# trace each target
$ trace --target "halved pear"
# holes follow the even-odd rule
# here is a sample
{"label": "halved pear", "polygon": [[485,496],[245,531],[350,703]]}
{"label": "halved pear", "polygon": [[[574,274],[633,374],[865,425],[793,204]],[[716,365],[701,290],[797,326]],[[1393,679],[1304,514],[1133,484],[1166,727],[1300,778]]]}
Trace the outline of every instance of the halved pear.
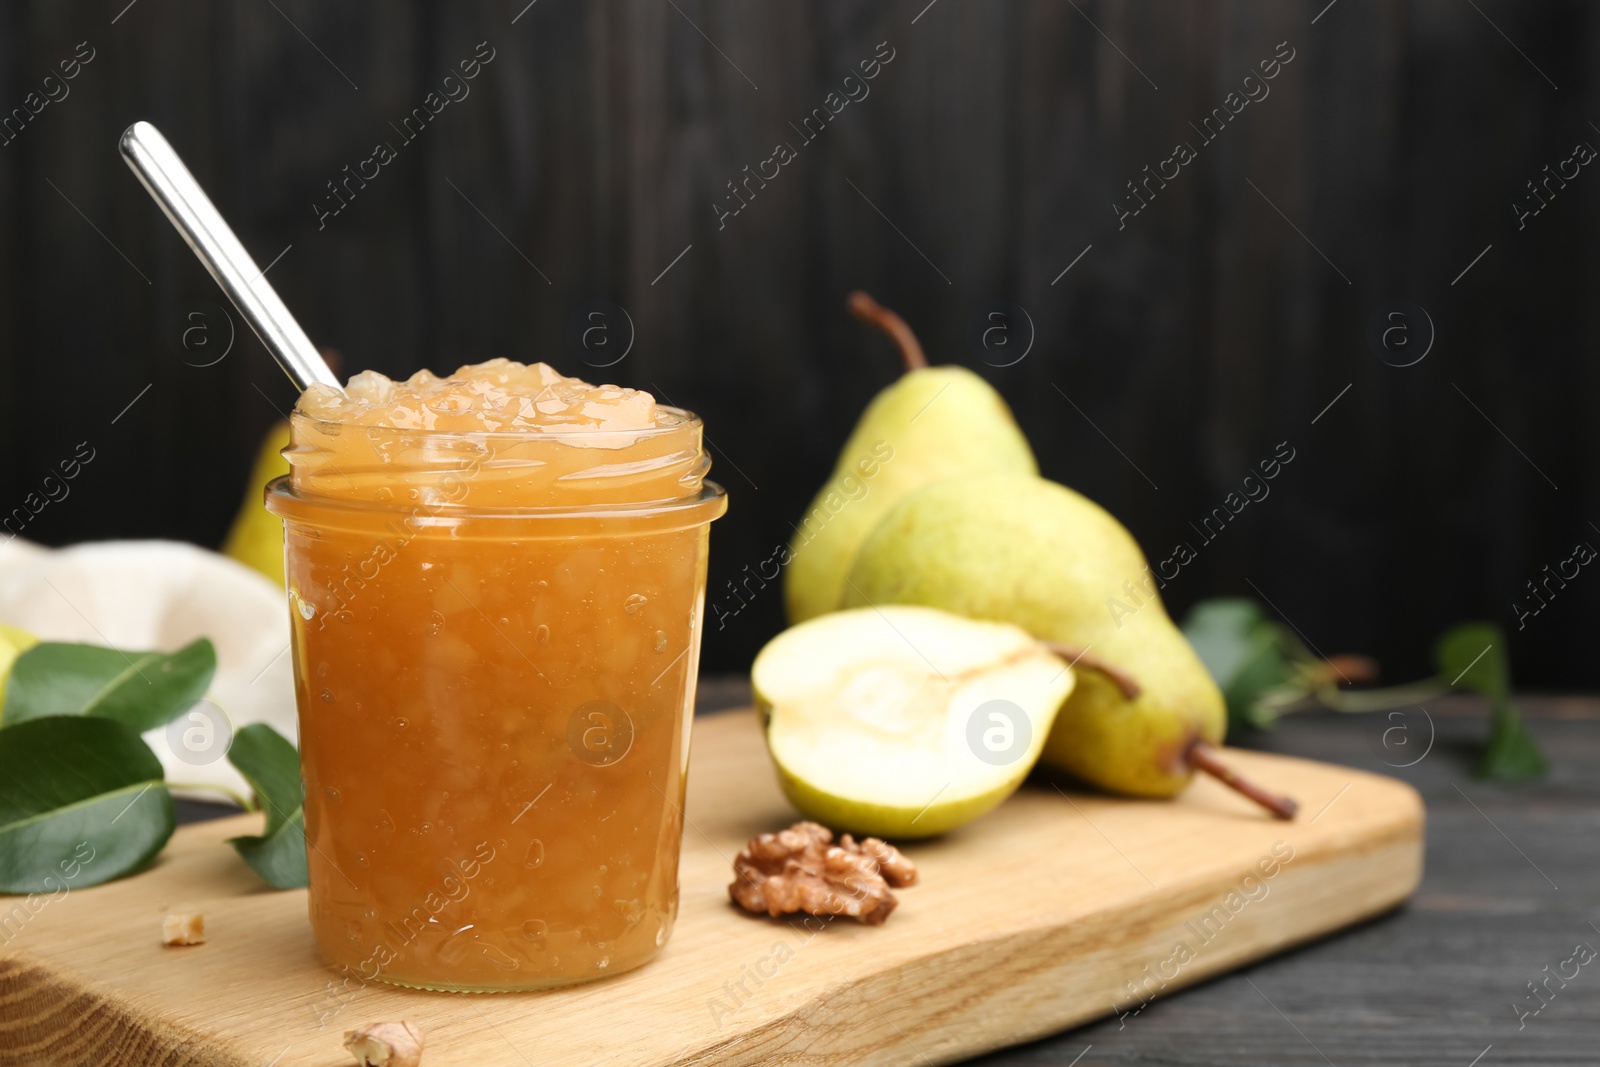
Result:
{"label": "halved pear", "polygon": [[769,642],[753,662],[752,683],[781,785],[789,800],[806,815],[834,829],[901,839],[941,834],[987,813],[1015,790],[1037,761],[1057,711],[1074,686],[1073,670],[1023,630],[1008,624],[973,620],[927,607],[894,606],[833,612],[792,627]]}

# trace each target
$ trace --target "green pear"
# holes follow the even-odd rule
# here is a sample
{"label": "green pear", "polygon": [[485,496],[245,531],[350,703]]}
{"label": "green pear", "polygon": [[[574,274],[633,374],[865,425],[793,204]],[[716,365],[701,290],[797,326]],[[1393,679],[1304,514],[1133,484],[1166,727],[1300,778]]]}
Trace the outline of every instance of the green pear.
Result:
{"label": "green pear", "polygon": [[1003,399],[979,375],[959,366],[928,367],[918,342],[904,322],[862,293],[853,293],[848,304],[854,313],[888,331],[900,345],[907,373],[873,398],[845,445],[833,473],[797,525],[790,547],[784,582],[786,613],[793,624],[840,608],[846,579],[858,547],[890,507],[908,494],[942,477],[984,474],[1036,474],[1037,466],[1028,444]]}
{"label": "green pear", "polygon": [[18,657],[39,643],[39,639],[34,635],[17,627],[0,624],[0,715],[3,715],[4,694],[10,673]]}
{"label": "green pear", "polygon": [[272,479],[290,472],[290,465],[282,453],[290,444],[290,423],[283,421],[274,425],[265,436],[247,482],[244,499],[222,547],[223,553],[249,566],[281,585],[285,584],[284,535],[283,521],[267,511],[263,500],[264,487]]}
{"label": "green pear", "polygon": [[[1209,673],[1164,610],[1142,552],[1130,533],[1102,508],[1070,489],[1033,476],[992,476],[943,479],[904,498],[884,516],[860,547],[845,583],[844,605],[921,604],[972,617],[1012,623],[1078,661],[1080,679],[1056,719],[1041,760],[1112,792],[1141,797],[1170,797],[1183,789],[1196,768],[1233,779],[1207,746],[1221,743],[1226,727],[1225,701]],[[1237,780],[1234,786],[1281,814],[1290,803]]]}
{"label": "green pear", "polygon": [[833,828],[889,838],[919,838],[946,832],[991,810],[1018,787],[1038,759],[1059,708],[1075,683],[1074,671],[1024,630],[1007,624],[975,620],[925,607],[893,606],[830,613],[791,628],[770,641],[752,664],[752,685],[781,786],[792,803],[807,816]]}

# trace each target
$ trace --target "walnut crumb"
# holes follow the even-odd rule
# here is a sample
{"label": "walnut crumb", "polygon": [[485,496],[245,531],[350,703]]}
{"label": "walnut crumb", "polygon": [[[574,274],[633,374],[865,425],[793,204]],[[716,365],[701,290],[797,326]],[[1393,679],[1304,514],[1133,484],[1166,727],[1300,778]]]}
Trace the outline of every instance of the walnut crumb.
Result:
{"label": "walnut crumb", "polygon": [[344,1046],[355,1058],[360,1067],[416,1067],[420,1064],[424,1041],[422,1030],[415,1024],[403,1021],[368,1024],[356,1030],[344,1032]]}
{"label": "walnut crumb", "polygon": [[183,911],[166,914],[162,924],[162,937],[164,945],[173,946],[183,946],[203,944],[205,938],[203,913],[196,911]]}
{"label": "walnut crumb", "polygon": [[735,879],[728,888],[732,900],[750,912],[775,916],[796,912],[818,915],[848,915],[872,926],[883,922],[898,904],[890,888],[916,885],[917,873],[913,863],[887,842],[869,837],[858,843],[847,833],[834,845],[832,831],[808,820],[776,833],[764,833],[753,838],[734,861]]}

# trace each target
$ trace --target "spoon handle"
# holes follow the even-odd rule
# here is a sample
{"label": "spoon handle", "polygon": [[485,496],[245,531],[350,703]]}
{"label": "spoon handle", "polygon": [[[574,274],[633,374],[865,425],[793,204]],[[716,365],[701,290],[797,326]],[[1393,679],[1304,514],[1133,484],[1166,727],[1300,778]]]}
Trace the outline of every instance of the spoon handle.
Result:
{"label": "spoon handle", "polygon": [[170,144],[152,124],[140,120],[128,128],[120,139],[120,152],[131,169],[291,379],[302,390],[317,382],[341,389],[338,380]]}

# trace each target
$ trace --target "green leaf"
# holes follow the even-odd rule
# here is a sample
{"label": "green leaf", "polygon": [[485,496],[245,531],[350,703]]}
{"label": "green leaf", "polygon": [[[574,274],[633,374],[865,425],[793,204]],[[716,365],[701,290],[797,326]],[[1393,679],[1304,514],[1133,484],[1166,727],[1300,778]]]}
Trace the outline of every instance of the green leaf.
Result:
{"label": "green leaf", "polygon": [[1479,693],[1488,698],[1493,713],[1490,735],[1474,774],[1481,778],[1509,781],[1525,780],[1542,776],[1546,769],[1546,763],[1533,737],[1527,730],[1516,707],[1510,699],[1511,681],[1506,638],[1499,626],[1486,622],[1472,622],[1455,626],[1442,635],[1437,644],[1435,656],[1441,677],[1455,687]]}
{"label": "green leaf", "polygon": [[249,866],[266,882],[278,889],[305,888],[308,883],[307,860],[307,843],[303,823],[303,810],[297,807],[289,818],[272,831],[260,836],[245,836],[233,838],[229,841]]}
{"label": "green leaf", "polygon": [[0,731],[0,893],[53,892],[107,882],[141,868],[159,852],[175,829],[174,806],[158,759],[130,727],[106,717],[52,716],[11,725]]}
{"label": "green leaf", "polygon": [[4,725],[8,727],[26,721],[52,716],[92,716],[116,720],[141,733],[164,726],[204,696],[215,672],[216,658],[211,641],[201,638],[172,654],[156,652],[129,652],[89,645],[46,642],[35,646],[17,658],[5,688]]}
{"label": "green leaf", "polygon": [[1226,685],[1252,657],[1252,646],[1255,635],[1270,622],[1258,604],[1245,598],[1214,598],[1197,602],[1183,619],[1182,630],[1218,685]]}
{"label": "green leaf", "polygon": [[240,855],[265,881],[278,888],[298,888],[307,885],[307,844],[303,823],[303,797],[299,758],[295,746],[269,726],[257,723],[244,727],[235,735],[227,757],[248,781],[266,815],[265,832],[259,836],[246,836],[229,839]]}
{"label": "green leaf", "polygon": [[303,799],[299,755],[294,745],[267,724],[257,723],[242,727],[234,737],[226,757],[249,783],[261,807],[267,814],[267,834],[271,834],[301,808]]}
{"label": "green leaf", "polygon": [[1436,663],[1441,674],[1452,686],[1477,692],[1493,699],[1508,699],[1510,690],[1509,664],[1506,658],[1506,642],[1502,631],[1497,625],[1486,622],[1470,622],[1454,626],[1439,638],[1435,653]]}
{"label": "green leaf", "polygon": [[1515,706],[1507,702],[1495,707],[1489,740],[1474,771],[1475,777],[1505,781],[1521,781],[1540,777],[1546,772],[1546,762],[1534,739],[1527,731]]}
{"label": "green leaf", "polygon": [[1299,676],[1278,625],[1269,619],[1255,602],[1240,598],[1217,598],[1198,602],[1185,617],[1182,630],[1223,693],[1227,705],[1230,727],[1271,725],[1279,713],[1266,699],[1270,696],[1284,704],[1294,702],[1286,692]]}

